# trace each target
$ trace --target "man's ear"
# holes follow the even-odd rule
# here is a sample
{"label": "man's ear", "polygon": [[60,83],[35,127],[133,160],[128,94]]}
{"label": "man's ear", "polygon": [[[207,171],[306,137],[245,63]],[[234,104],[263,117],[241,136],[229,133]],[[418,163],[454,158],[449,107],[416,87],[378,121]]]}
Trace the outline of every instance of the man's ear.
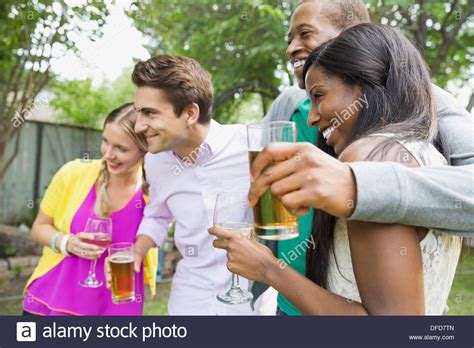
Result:
{"label": "man's ear", "polygon": [[198,123],[200,113],[200,109],[198,104],[197,103],[193,103],[187,107],[186,108],[183,112],[185,114],[182,116],[186,117],[187,124],[188,126],[192,126]]}

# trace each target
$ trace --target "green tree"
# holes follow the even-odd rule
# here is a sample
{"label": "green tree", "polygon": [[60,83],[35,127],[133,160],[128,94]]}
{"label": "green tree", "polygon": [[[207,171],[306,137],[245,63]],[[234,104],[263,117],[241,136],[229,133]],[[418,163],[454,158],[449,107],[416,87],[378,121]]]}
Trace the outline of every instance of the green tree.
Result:
{"label": "green tree", "polygon": [[283,76],[290,80],[292,74],[288,71],[287,58],[285,52],[285,34],[291,12],[289,2],[273,0],[267,1],[248,0],[219,2],[202,0],[183,1],[179,0],[151,0],[149,1],[136,1],[128,13],[134,20],[136,27],[150,38],[148,48],[153,54],[164,53],[185,55],[195,58],[212,73],[215,90],[215,117],[223,121],[237,121],[240,115],[236,112],[240,104],[248,102],[252,94],[258,94],[262,108],[265,112],[273,99],[278,95]]}
{"label": "green tree", "polygon": [[474,0],[453,0],[444,2],[437,0],[369,0],[368,4],[372,20],[400,28],[417,47],[425,59],[430,68],[434,81],[441,86],[446,87],[448,81],[457,80],[462,84],[467,82],[472,76],[472,65],[474,57],[474,21],[472,15],[474,7]]}
{"label": "green tree", "polygon": [[[95,39],[101,36],[101,29],[109,12],[106,6],[102,1],[87,1],[82,5],[67,5],[65,0],[32,0],[21,2],[10,0],[1,0],[0,5],[0,32],[3,33],[0,42],[0,131],[2,135],[0,139],[0,180],[18,152],[21,125],[35,107],[35,99],[38,94],[53,78],[50,68],[51,60],[60,56],[68,50],[76,51],[74,40],[75,35],[85,35],[91,39]],[[13,145],[11,150],[7,151],[8,144]]]}
{"label": "green tree", "polygon": [[131,81],[131,68],[126,68],[118,78],[111,82],[106,80],[97,87],[93,86],[91,79],[81,80],[73,80],[61,82],[57,81],[52,84],[51,90],[55,96],[50,103],[52,107],[59,111],[59,119],[68,124],[96,128],[101,128],[104,119],[110,111],[124,103],[133,102],[134,96],[135,88]]}
{"label": "green tree", "polygon": [[[285,33],[288,28],[291,13],[298,1],[272,0],[268,1],[250,0],[216,2],[208,0],[149,0],[135,2],[128,12],[138,29],[149,38],[149,51],[154,54],[163,53],[186,55],[195,58],[211,71],[215,88],[215,117],[223,121],[236,121],[240,116],[238,106],[249,101],[250,93],[259,93],[264,114],[282,84],[293,84],[292,75],[287,65]],[[391,24],[401,29],[421,51],[431,69],[435,82],[445,88],[449,80],[456,80],[461,84],[466,83],[472,75],[471,70],[474,44],[472,34],[473,23],[472,18],[473,0],[454,0],[447,2],[436,0],[365,0],[373,21]]]}

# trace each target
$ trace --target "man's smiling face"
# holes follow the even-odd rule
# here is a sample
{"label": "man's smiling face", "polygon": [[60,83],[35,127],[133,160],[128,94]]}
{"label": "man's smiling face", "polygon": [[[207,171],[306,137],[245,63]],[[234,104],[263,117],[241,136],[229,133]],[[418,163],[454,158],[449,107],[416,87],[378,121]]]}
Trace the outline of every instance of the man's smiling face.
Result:
{"label": "man's smiling face", "polygon": [[341,30],[334,27],[330,20],[324,16],[321,2],[311,1],[305,2],[298,6],[292,16],[288,33],[288,43],[287,54],[292,64],[300,88],[304,88],[304,83],[302,75],[303,65],[311,52],[325,42],[334,38],[340,34]]}

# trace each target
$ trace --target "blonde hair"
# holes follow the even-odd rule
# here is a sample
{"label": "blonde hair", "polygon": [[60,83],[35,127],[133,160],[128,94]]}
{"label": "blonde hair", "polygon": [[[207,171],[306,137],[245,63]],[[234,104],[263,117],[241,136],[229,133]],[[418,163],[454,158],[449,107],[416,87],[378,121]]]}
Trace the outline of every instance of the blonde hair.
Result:
{"label": "blonde hair", "polygon": [[[143,134],[138,134],[134,131],[134,127],[136,120],[136,115],[133,103],[126,103],[109,113],[104,122],[104,129],[107,124],[112,123],[119,124],[144,154],[147,152],[147,143]],[[106,161],[103,158],[101,168],[96,183],[96,200],[94,208],[94,211],[98,216],[109,217],[111,212],[110,209],[110,202],[107,191],[108,182],[110,177],[107,167]],[[146,179],[146,175],[144,167],[144,157],[142,163],[142,191],[146,196],[149,192],[149,185]]]}

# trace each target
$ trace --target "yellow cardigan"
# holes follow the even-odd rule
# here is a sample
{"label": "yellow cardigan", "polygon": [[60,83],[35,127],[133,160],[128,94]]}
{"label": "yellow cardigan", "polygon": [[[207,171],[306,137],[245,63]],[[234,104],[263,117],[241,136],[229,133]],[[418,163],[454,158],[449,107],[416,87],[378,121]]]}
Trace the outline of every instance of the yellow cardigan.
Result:
{"label": "yellow cardigan", "polygon": [[[75,214],[82,204],[98,176],[101,166],[101,160],[86,161],[78,159],[64,164],[53,178],[45,194],[40,207],[43,212],[54,219],[53,224],[56,229],[65,233],[70,233],[70,225]],[[62,254],[55,254],[49,246],[45,246],[38,265],[29,279],[25,287],[25,291],[32,282],[47,273],[62,261],[65,256]],[[153,297],[156,292],[156,273],[158,264],[157,253],[157,248],[153,248],[145,255],[144,262],[144,276],[145,284],[149,285]]]}

